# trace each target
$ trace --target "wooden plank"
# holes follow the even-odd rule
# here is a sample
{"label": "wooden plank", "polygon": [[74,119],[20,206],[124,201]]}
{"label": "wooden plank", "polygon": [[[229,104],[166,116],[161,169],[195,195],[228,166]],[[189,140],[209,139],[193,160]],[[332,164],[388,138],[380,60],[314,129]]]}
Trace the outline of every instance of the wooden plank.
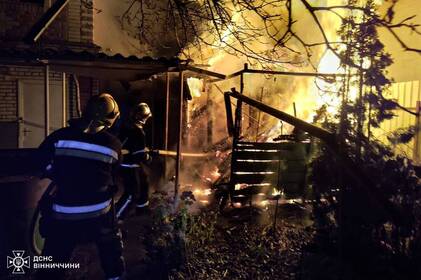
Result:
{"label": "wooden plank", "polygon": [[280,182],[281,184],[286,183],[300,183],[305,181],[305,172],[286,172],[282,174],[280,174]]}
{"label": "wooden plank", "polygon": [[293,198],[302,197],[304,193],[304,186],[301,184],[294,183],[290,183],[288,184],[284,184],[283,187],[284,192],[286,196],[286,198],[290,199]]}
{"label": "wooden plank", "polygon": [[[251,195],[255,195],[261,192],[269,192],[267,191],[273,187],[271,186],[252,186],[239,190],[235,190],[233,193],[234,196],[245,195],[243,196],[247,197]],[[236,198],[239,200],[241,200],[245,198],[239,197]]]}
{"label": "wooden plank", "polygon": [[239,151],[235,149],[232,155],[233,159],[241,161],[248,160],[304,160],[306,155],[304,150],[303,152],[298,150],[294,151],[287,151],[283,150],[279,151],[258,151],[260,152],[249,150],[243,150]]}
{"label": "wooden plank", "polygon": [[269,142],[238,142],[235,148],[240,149],[250,149],[252,148],[265,150],[269,149],[286,150],[291,150],[298,143],[286,142],[279,143]]}
{"label": "wooden plank", "polygon": [[285,172],[304,172],[306,169],[306,165],[305,161],[301,160],[290,160],[286,161],[284,160],[279,161],[261,162],[245,162],[237,161],[233,167],[233,172],[255,172],[272,171],[277,173],[279,170]]}
{"label": "wooden plank", "polygon": [[284,150],[284,153],[280,152],[261,152],[241,151],[234,151],[232,156],[236,161],[249,160],[278,160],[283,157],[287,156]]}
{"label": "wooden plank", "polygon": [[237,161],[235,164],[235,168],[234,172],[237,171],[254,171],[258,172],[265,171],[273,171],[277,172],[279,167],[279,164],[281,164],[281,167],[284,168],[286,167],[283,162],[279,163],[279,161],[261,162],[245,162]]}
{"label": "wooden plank", "polygon": [[285,168],[280,169],[283,170],[286,172],[304,172],[306,169],[306,165],[305,161],[301,160],[289,160],[285,162]]}
{"label": "wooden plank", "polygon": [[234,174],[236,173],[232,174],[231,182],[236,183],[254,184],[265,183],[276,183],[278,180],[278,174],[274,173],[275,174]]}
{"label": "wooden plank", "polygon": [[250,196],[249,192],[239,193],[235,192],[234,194],[235,195],[231,197],[232,202],[240,202],[244,204],[245,204],[250,201]]}
{"label": "wooden plank", "polygon": [[224,98],[226,113],[227,128],[229,136],[233,136],[234,132],[234,122],[232,114],[232,109],[231,104],[230,97],[228,94],[224,94]]}
{"label": "wooden plank", "polygon": [[335,134],[331,132],[319,127],[302,120],[294,117],[282,111],[276,109],[258,101],[243,95],[235,91],[234,87],[231,92],[228,93],[235,98],[257,108],[262,111],[274,117],[291,124],[297,128],[306,132],[313,136],[321,139],[326,142],[330,145],[335,149],[337,148],[337,142],[335,138]]}

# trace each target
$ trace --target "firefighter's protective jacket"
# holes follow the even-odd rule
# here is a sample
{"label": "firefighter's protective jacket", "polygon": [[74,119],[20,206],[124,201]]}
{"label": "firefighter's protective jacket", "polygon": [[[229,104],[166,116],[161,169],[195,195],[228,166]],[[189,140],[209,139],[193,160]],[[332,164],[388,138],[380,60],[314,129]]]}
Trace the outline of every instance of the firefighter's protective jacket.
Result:
{"label": "firefighter's protective jacket", "polygon": [[110,207],[112,194],[110,188],[114,183],[114,177],[121,158],[121,144],[118,138],[107,132],[103,131],[93,134],[84,133],[78,126],[72,126],[60,129],[49,135],[41,145],[39,149],[42,162],[47,169],[51,169],[52,173],[53,179],[58,187],[53,206],[53,211],[58,213],[69,214],[87,213],[91,212],[100,211]]}
{"label": "firefighter's protective jacket", "polygon": [[119,210],[116,217],[120,218],[124,217],[130,210],[135,205],[137,209],[147,207],[149,203],[148,196],[149,198],[149,184],[147,176],[140,163],[148,163],[152,160],[146,148],[145,133],[142,127],[135,124],[130,124],[121,128],[119,137],[123,147],[128,153],[123,155],[123,161],[121,170],[122,176],[124,182],[125,190],[117,206]]}
{"label": "firefighter's protective jacket", "polygon": [[147,163],[151,160],[151,156],[150,156],[146,147],[145,133],[142,127],[132,124],[133,125],[123,126],[121,129],[119,137],[122,143],[124,149],[128,151],[128,154],[124,155],[123,166],[128,167],[139,167],[139,163]]}
{"label": "firefighter's protective jacket", "polygon": [[[43,213],[40,222],[40,232],[44,231],[45,243],[42,255],[49,256],[61,263],[68,263],[76,245],[86,241],[95,242],[97,246],[102,267],[108,279],[120,279],[124,271],[124,260],[122,256],[122,245],[121,234],[115,223],[115,215],[112,209],[112,190],[110,186],[114,184],[114,174],[120,162],[121,152],[121,143],[116,137],[105,131],[92,134],[84,133],[82,129],[76,125],[57,130],[45,139],[39,149],[42,162],[45,167],[50,165],[52,180],[57,184],[57,191],[47,213]],[[64,268],[56,268],[49,270],[40,270],[37,279],[62,279],[65,273]]]}

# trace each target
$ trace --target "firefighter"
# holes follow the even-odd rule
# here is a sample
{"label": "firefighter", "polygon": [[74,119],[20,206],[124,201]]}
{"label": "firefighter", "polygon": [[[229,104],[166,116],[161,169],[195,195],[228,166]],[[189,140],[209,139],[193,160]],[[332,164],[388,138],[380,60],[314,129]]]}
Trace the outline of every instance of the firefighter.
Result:
{"label": "firefighter", "polygon": [[[42,165],[46,166],[56,187],[55,196],[47,196],[40,204],[41,211],[40,232],[45,238],[45,245],[42,252],[42,256],[52,256],[54,263],[64,263],[68,262],[75,247],[82,242],[96,242],[102,267],[108,279],[122,279],[124,270],[124,260],[122,256],[122,243],[121,234],[116,225],[113,196],[115,192],[114,176],[121,159],[121,143],[119,139],[106,131],[120,115],[117,103],[110,94],[104,93],[93,97],[88,102],[81,119],[71,122],[69,127],[59,129],[46,138],[39,148]],[[39,279],[58,279],[63,277],[65,271],[61,269],[40,269],[37,275]]]}
{"label": "firefighter", "polygon": [[125,189],[123,196],[119,201],[117,217],[122,220],[135,206],[137,214],[143,214],[148,212],[149,208],[149,185],[148,178],[143,165],[151,163],[153,152],[146,149],[146,143],[144,127],[147,121],[152,115],[150,108],[146,103],[138,103],[132,110],[130,114],[129,119],[121,128],[119,136],[123,146],[123,151],[128,151],[123,157],[123,161],[121,168]]}

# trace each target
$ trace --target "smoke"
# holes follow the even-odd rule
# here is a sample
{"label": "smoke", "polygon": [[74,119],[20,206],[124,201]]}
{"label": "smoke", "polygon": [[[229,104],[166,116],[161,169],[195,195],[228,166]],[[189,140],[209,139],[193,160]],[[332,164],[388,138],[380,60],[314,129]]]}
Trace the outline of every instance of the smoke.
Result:
{"label": "smoke", "polygon": [[[210,70],[221,73],[229,74],[243,69],[245,63],[248,63],[250,68],[259,69],[268,68],[273,70],[293,72],[317,72],[320,62],[326,51],[326,46],[320,45],[311,49],[311,53],[307,53],[300,42],[292,37],[284,50],[277,48],[273,39],[263,32],[261,36],[246,43],[248,48],[253,49],[253,53],[265,54],[274,61],[257,60],[240,52],[231,52],[228,43],[236,49],[241,49],[242,45],[238,41],[234,30],[222,30],[224,40],[206,48],[198,50],[191,46],[190,54],[195,55],[194,60],[204,64],[208,64]],[[311,121],[315,111],[323,104],[324,100],[320,98],[320,94],[315,85],[315,78],[309,77],[263,75],[259,74],[245,74],[244,79],[244,94],[292,115],[294,114],[293,104],[295,104],[297,117],[307,121]],[[292,128],[286,124],[282,124],[277,120],[264,114],[260,114],[248,106],[244,106],[243,113],[243,122],[244,134],[249,136],[261,133],[265,141],[281,133],[288,133]],[[293,29],[300,38],[309,43],[323,42],[323,38],[311,15],[299,1],[293,1],[292,15],[296,21],[293,25]],[[286,31],[287,23],[282,20],[274,21],[275,25],[268,28],[264,26],[264,21],[254,13],[250,11],[239,11],[233,15],[233,20],[238,28],[244,25],[244,21],[258,30],[268,30],[268,34],[277,29],[281,34]],[[240,89],[239,77],[216,83],[208,88],[213,100],[213,111],[217,112],[218,118],[224,118],[225,107],[221,93],[229,90],[234,87],[239,91]],[[320,19],[329,41],[336,41],[340,21],[338,17],[331,13],[327,13]],[[268,7],[265,11],[272,14],[279,14],[279,18],[287,18],[287,11],[281,2]],[[343,4],[341,0],[333,1],[311,1],[311,4],[317,6]],[[226,123],[221,121],[216,124],[215,131],[226,133]],[[328,68],[332,61],[326,60],[325,65],[321,70]]]}
{"label": "smoke", "polygon": [[[177,57],[181,50],[186,44],[194,39],[194,33],[192,28],[201,23],[195,21],[189,25],[181,22],[183,20],[190,21],[189,17],[184,17],[171,5],[175,5],[174,1],[164,0],[151,1],[147,0],[127,0],[123,1],[107,0],[101,0],[94,3],[97,12],[94,16],[94,42],[102,47],[102,49],[108,53],[120,53],[126,56],[130,55],[160,57]],[[198,4],[192,1],[188,5],[190,9],[197,9]]]}
{"label": "smoke", "polygon": [[143,52],[145,56],[149,54],[148,48],[135,37],[131,36],[129,32],[122,29],[121,16],[128,8],[130,4],[126,1],[104,0],[94,0],[94,4],[96,11],[94,14],[94,43],[100,46],[105,53],[110,54],[114,54],[119,53],[125,56],[136,55]]}

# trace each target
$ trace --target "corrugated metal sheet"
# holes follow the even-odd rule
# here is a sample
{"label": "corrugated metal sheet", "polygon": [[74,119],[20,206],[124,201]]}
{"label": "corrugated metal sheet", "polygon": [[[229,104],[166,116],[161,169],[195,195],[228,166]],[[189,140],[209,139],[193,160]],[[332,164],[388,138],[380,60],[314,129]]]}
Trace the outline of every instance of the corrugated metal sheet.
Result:
{"label": "corrugated metal sheet", "polygon": [[71,73],[101,79],[108,79],[112,80],[129,81],[143,79],[147,78],[152,75],[164,72],[173,67],[178,67],[182,61],[177,58],[171,58],[161,57],[157,58],[132,56],[126,57],[120,54],[108,55],[104,53],[92,51],[76,51],[69,49],[60,49],[46,48],[40,49],[32,48],[18,49],[11,48],[7,49],[0,49],[0,64],[11,65],[41,66],[48,63],[53,71]]}
{"label": "corrugated metal sheet", "polygon": [[[421,101],[421,84],[419,80],[411,81],[395,83],[391,86],[390,91],[384,96],[388,98],[396,100],[402,106],[416,113],[416,107],[417,101]],[[387,136],[398,129],[405,128],[416,125],[416,116],[415,116],[403,110],[399,109],[394,112],[396,116],[393,119],[384,121],[379,128],[373,129],[373,136],[386,144],[391,146],[391,143],[387,140]],[[392,146],[398,154],[404,155],[414,160],[414,139],[409,142],[410,143],[396,145]]]}
{"label": "corrugated metal sheet", "polygon": [[77,51],[69,49],[42,48],[42,49],[33,48],[19,49],[10,48],[6,49],[0,49],[0,60],[9,59],[44,60],[67,60],[71,59],[75,60],[92,61],[102,61],[126,63],[147,64],[162,64],[176,66],[180,61],[177,57],[170,58],[162,57],[156,58],[148,57],[150,56],[142,57],[132,56],[126,57],[120,54],[110,55],[101,52],[85,51]]}

